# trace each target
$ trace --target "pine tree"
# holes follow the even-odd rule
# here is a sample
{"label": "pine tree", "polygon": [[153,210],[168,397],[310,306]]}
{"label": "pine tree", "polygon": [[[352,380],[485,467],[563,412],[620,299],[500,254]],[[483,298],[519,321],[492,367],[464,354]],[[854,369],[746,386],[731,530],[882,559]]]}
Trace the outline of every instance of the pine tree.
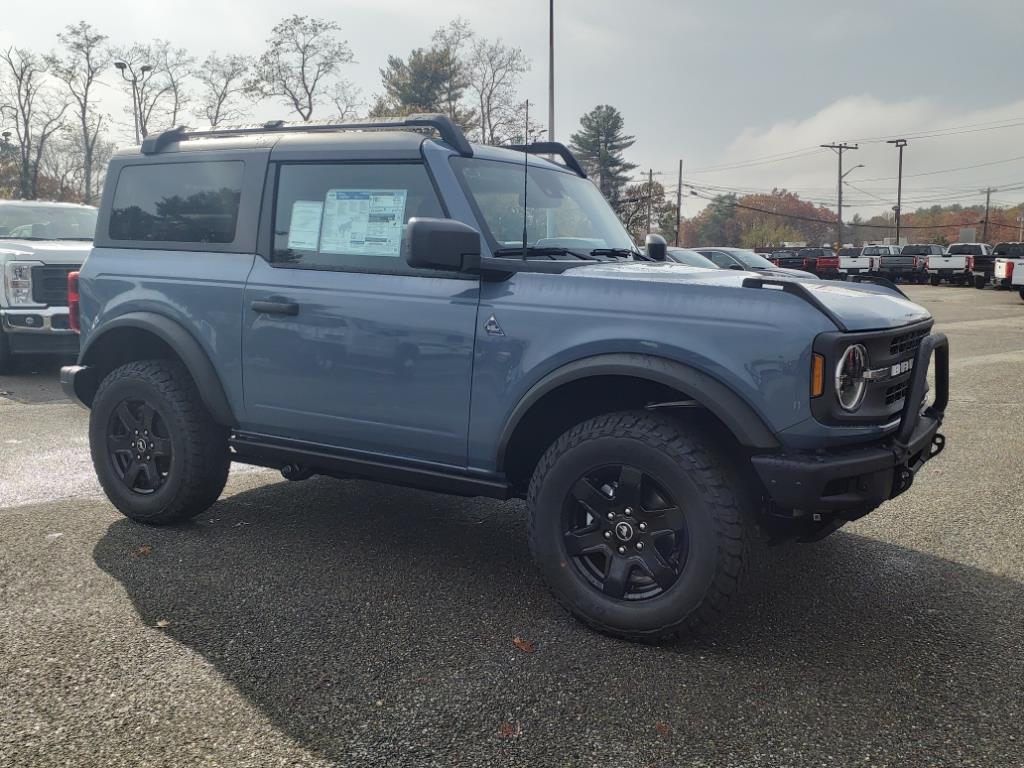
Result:
{"label": "pine tree", "polygon": [[613,205],[617,204],[628,181],[629,173],[637,166],[626,161],[623,152],[634,144],[635,137],[624,134],[624,121],[620,112],[610,105],[599,105],[583,116],[580,121],[580,130],[571,136],[571,150],[598,186],[603,194]]}

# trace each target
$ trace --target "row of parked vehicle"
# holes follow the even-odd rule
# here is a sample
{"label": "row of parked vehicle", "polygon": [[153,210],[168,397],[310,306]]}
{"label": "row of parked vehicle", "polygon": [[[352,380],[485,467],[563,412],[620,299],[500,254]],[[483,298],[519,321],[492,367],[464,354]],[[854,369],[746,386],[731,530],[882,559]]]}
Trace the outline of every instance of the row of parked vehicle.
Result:
{"label": "row of parked vehicle", "polygon": [[943,282],[981,289],[989,285],[1003,289],[1018,289],[1024,299],[1024,269],[1017,263],[1024,260],[1024,242],[1004,242],[993,246],[985,243],[967,242],[944,246],[939,244],[869,245],[859,248],[840,248],[837,252],[827,248],[780,249],[766,256],[766,260],[779,268],[798,270],[826,279],[843,279],[860,274],[879,276],[897,282],[938,285]]}

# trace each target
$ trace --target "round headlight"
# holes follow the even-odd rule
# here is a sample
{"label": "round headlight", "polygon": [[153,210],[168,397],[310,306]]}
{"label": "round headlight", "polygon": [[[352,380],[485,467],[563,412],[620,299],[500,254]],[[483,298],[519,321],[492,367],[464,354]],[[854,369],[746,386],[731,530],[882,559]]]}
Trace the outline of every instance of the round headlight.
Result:
{"label": "round headlight", "polygon": [[835,389],[838,400],[842,408],[847,411],[853,411],[860,407],[866,391],[866,382],[864,375],[868,366],[867,352],[864,346],[857,343],[847,348],[843,354],[836,369],[835,380]]}

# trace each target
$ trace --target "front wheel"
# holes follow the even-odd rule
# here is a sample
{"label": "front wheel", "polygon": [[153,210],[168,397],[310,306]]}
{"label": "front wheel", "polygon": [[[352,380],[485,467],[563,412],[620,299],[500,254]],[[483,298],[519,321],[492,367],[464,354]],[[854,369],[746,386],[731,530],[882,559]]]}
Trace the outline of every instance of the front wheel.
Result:
{"label": "front wheel", "polygon": [[1019,289],[1019,295],[1023,302],[1024,300],[1024,287],[1023,287]]}
{"label": "front wheel", "polygon": [[92,459],[99,481],[111,502],[126,516],[136,521],[152,524],[166,524],[184,521],[202,512],[215,502],[225,485],[230,464],[227,429],[215,423],[205,407],[188,371],[177,362],[166,360],[149,360],[128,363],[112,371],[102,382],[92,403],[89,430]]}
{"label": "front wheel", "polygon": [[568,430],[546,451],[534,473],[528,494],[530,547],[541,574],[558,600],[581,621],[604,633],[635,640],[658,640],[701,628],[719,617],[730,597],[737,591],[751,540],[749,519],[719,456],[710,447],[668,417],[641,412],[622,412],[594,418]]}
{"label": "front wheel", "polygon": [[930,276],[929,281],[932,286],[937,286],[941,283],[941,278],[938,274],[934,274]]}
{"label": "front wheel", "polygon": [[984,289],[986,280],[984,276],[974,276],[973,281],[974,287],[979,290]]}
{"label": "front wheel", "polygon": [[13,365],[13,356],[10,349],[9,342],[5,333],[0,328],[0,374],[5,374],[11,372]]}

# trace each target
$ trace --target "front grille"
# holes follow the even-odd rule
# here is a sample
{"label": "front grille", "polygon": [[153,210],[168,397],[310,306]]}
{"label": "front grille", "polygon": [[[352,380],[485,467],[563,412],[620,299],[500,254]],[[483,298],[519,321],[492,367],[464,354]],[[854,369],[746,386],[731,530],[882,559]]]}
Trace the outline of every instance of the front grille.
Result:
{"label": "front grille", "polygon": [[76,266],[38,266],[32,268],[33,301],[38,304],[44,304],[50,306],[67,306],[68,301],[67,292],[67,274],[80,268]]}
{"label": "front grille", "polygon": [[909,388],[909,380],[904,382],[888,387],[886,391],[885,402],[886,405],[892,405],[905,399]]}
{"label": "front grille", "polygon": [[893,338],[890,344],[890,354],[893,356],[902,355],[908,353],[915,353],[919,347],[923,338],[929,334],[930,329],[920,329],[897,336]]}

